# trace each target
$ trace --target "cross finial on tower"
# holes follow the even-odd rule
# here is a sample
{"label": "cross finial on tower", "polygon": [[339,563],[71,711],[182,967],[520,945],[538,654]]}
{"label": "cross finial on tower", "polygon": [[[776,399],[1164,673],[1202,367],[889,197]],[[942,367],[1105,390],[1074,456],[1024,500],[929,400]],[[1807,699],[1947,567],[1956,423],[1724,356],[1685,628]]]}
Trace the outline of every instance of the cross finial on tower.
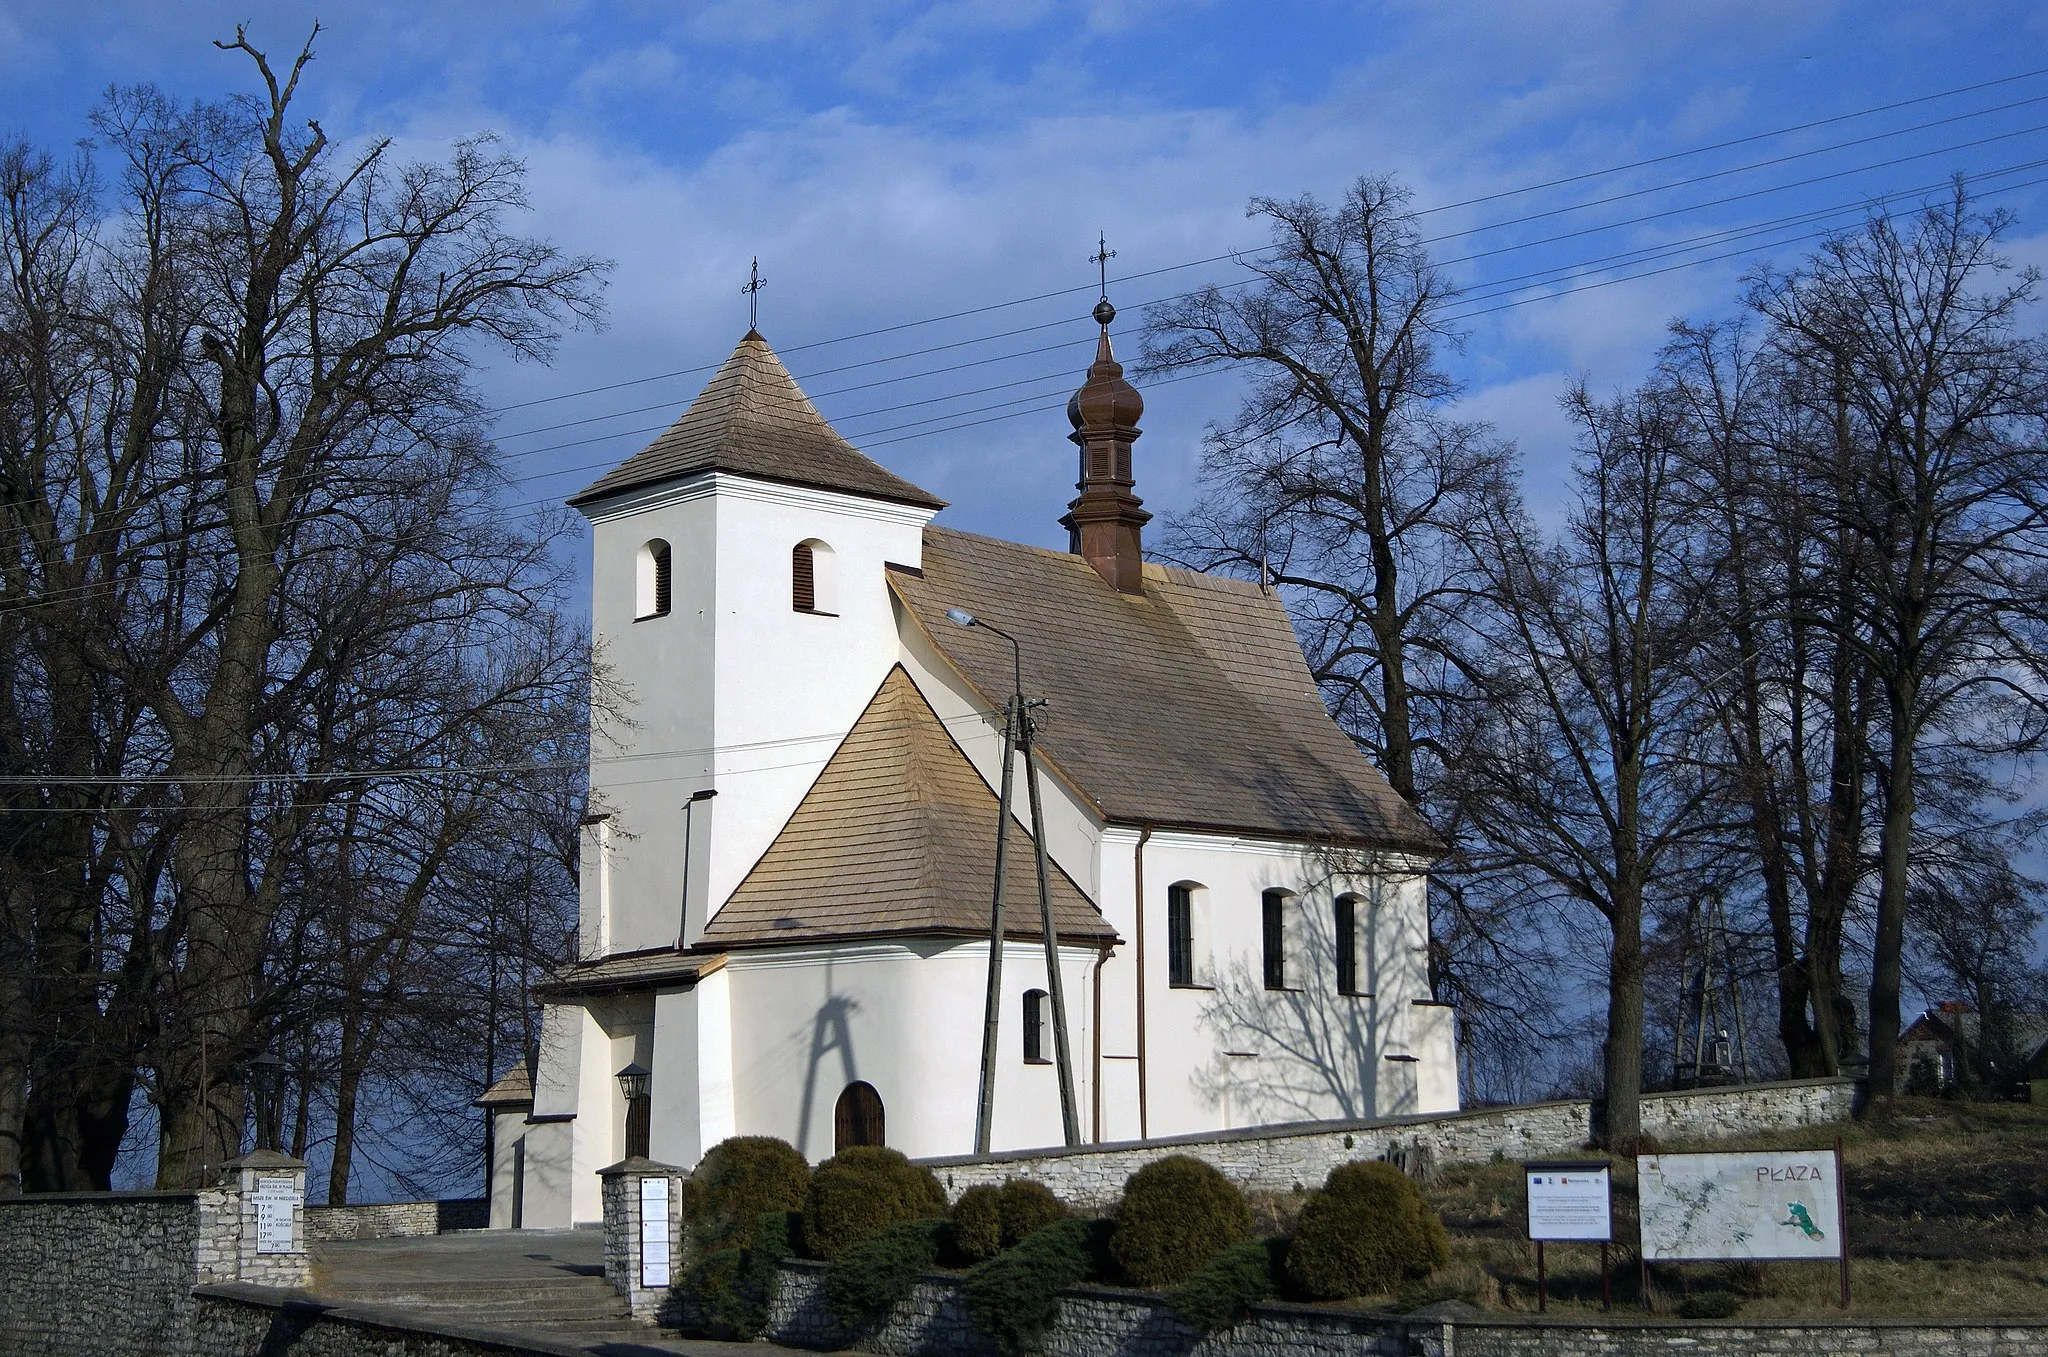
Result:
{"label": "cross finial on tower", "polygon": [[1115,318],[1115,308],[1109,303],[1106,293],[1106,267],[1109,260],[1116,257],[1116,252],[1107,249],[1105,234],[1099,233],[1097,253],[1089,257],[1089,262],[1097,264],[1099,274],[1100,298],[1094,310],[1094,317],[1105,329]]}
{"label": "cross finial on tower", "polygon": [[749,298],[750,332],[758,331],[758,295],[761,289],[767,285],[768,280],[760,276],[758,266],[758,258],[754,257],[750,269],[750,282],[740,290]]}

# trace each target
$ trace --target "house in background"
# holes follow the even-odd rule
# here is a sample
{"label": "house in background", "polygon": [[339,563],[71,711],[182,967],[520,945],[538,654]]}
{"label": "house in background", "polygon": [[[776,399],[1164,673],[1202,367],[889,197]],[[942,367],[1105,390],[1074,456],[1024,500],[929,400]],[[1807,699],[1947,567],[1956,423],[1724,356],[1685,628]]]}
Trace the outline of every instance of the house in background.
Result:
{"label": "house in background", "polygon": [[[732,1134],[777,1135],[818,1161],[850,1143],[884,1143],[919,1157],[973,1149],[1005,705],[1013,690],[1013,650],[995,631],[948,620],[959,608],[1016,637],[1024,693],[1046,700],[1038,749],[1057,937],[1083,1139],[1107,1142],[1291,1121],[1455,1110],[1458,1099],[1452,1016],[1426,984],[1425,874],[1440,842],[1327,715],[1282,604],[1257,585],[1144,563],[1131,457],[1143,401],[1123,377],[1104,324],[1087,378],[1067,410],[1081,464],[1065,553],[940,528],[941,501],[863,456],[821,418],[760,334],[750,331],[674,427],[572,500],[592,523],[594,638],[626,705],[627,721],[594,730],[581,879],[580,958],[551,979],[530,1091],[512,1078],[495,1104],[494,1225],[558,1226],[600,1218],[598,1169],[624,1157],[628,1108],[620,1071],[645,1070],[650,1156],[683,1167]],[[1010,839],[994,1148],[1048,1147],[1063,1138],[1022,766]]]}
{"label": "house in background", "polygon": [[2033,1081],[2048,1080],[2048,1012],[1998,1011],[1988,1026],[1974,1007],[1961,1001],[1945,1001],[1922,1013],[1899,1036],[1895,1066],[1897,1092],[1926,1096],[1945,1096],[1961,1090],[1999,1093]]}

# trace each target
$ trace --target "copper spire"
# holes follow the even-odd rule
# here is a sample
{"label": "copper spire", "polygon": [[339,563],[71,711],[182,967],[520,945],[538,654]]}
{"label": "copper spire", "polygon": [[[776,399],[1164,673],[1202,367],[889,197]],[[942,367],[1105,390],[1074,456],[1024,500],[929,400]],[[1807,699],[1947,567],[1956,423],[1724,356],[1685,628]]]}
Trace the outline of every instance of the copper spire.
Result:
{"label": "copper spire", "polygon": [[1141,529],[1151,516],[1133,492],[1131,445],[1140,434],[1137,424],[1144,408],[1140,393],[1124,379],[1122,366],[1115,360],[1108,329],[1116,314],[1104,290],[1092,314],[1101,328],[1095,359],[1086,380],[1070,400],[1066,413],[1075,431],[1068,436],[1080,449],[1079,494],[1061,521],[1070,531],[1070,551],[1085,558],[1111,586],[1125,593],[1143,593]]}

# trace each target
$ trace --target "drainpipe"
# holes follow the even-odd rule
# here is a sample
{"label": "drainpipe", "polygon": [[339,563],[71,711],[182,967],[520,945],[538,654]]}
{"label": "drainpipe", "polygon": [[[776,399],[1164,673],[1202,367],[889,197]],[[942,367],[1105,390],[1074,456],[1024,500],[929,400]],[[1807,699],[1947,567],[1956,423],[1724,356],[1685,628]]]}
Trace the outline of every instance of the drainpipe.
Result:
{"label": "drainpipe", "polygon": [[1136,910],[1136,1038],[1138,1101],[1141,1140],[1149,1138],[1146,1002],[1147,979],[1146,954],[1146,911],[1144,881],[1144,848],[1154,832],[1151,824],[1143,824],[1134,851]]}
{"label": "drainpipe", "polygon": [[1102,1100],[1103,1050],[1102,1019],[1103,969],[1110,955],[1110,948],[1106,945],[1100,948],[1093,978],[1092,1006],[1090,1012],[1092,1029],[1091,1128],[1090,1143],[1100,1143],[1102,1139]]}

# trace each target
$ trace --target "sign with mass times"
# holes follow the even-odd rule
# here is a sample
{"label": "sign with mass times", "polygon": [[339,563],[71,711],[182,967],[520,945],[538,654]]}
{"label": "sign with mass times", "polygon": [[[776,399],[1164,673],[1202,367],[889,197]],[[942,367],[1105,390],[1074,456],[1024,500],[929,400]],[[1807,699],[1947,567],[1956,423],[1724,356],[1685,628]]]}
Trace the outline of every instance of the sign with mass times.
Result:
{"label": "sign with mass times", "polygon": [[1611,1169],[1606,1161],[1524,1163],[1529,1238],[1533,1241],[1607,1241],[1611,1239]]}

